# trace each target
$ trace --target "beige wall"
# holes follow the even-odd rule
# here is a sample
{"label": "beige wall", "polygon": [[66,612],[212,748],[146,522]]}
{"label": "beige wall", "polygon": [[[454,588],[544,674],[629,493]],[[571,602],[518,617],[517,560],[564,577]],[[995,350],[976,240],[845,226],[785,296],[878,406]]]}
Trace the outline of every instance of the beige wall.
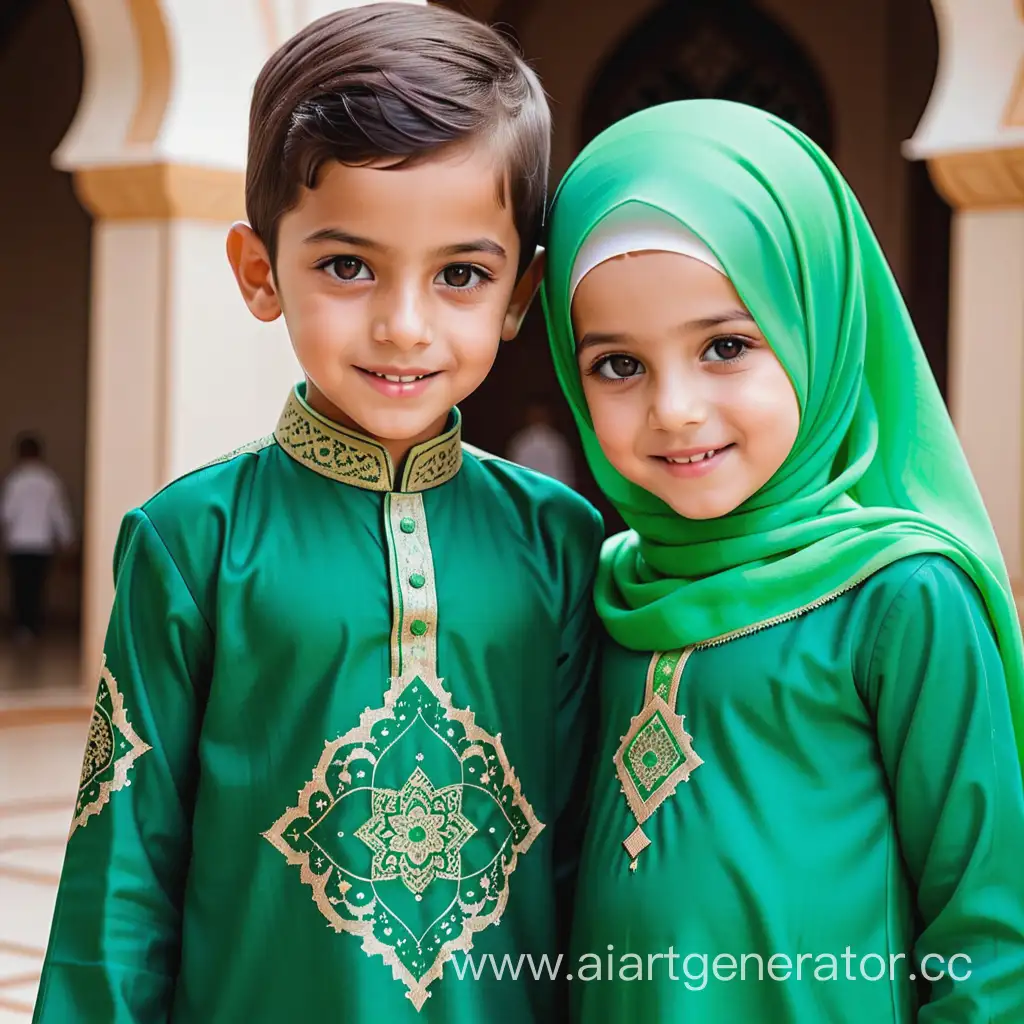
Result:
{"label": "beige wall", "polygon": [[[8,468],[11,441],[20,429],[38,430],[44,436],[51,462],[65,481],[79,523],[83,504],[85,400],[88,322],[90,219],[74,196],[69,175],[52,169],[51,156],[74,116],[81,88],[82,60],[77,31],[66,0],[38,0],[0,54],[0,223],[3,229],[0,251],[0,311],[3,339],[0,348],[0,473]],[[66,616],[78,614],[78,579],[64,572],[54,580],[54,611]],[[0,569],[0,616],[7,610],[6,566]]]}

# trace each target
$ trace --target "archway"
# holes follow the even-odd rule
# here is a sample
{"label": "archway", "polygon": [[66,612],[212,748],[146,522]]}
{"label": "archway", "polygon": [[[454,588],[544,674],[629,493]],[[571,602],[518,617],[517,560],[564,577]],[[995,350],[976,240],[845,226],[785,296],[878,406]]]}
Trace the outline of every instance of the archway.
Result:
{"label": "archway", "polygon": [[[74,194],[71,176],[52,167],[52,155],[75,116],[83,86],[83,54],[75,20],[66,0],[17,0],[6,5],[0,18],[0,133],[4,139],[4,160],[0,166],[0,218],[4,225],[4,245],[0,260],[0,307],[4,320],[4,340],[0,348],[0,474],[7,472],[14,437],[25,429],[41,435],[48,459],[68,489],[76,525],[81,526],[84,491],[86,390],[89,332],[90,248],[91,219]],[[50,648],[42,665],[47,681],[77,684],[76,651],[80,614],[81,581],[77,563],[62,563],[50,578],[48,616],[59,645],[60,672],[52,671]],[[0,618],[6,619],[8,608],[7,565],[0,566]]]}
{"label": "archway", "polygon": [[832,115],[826,85],[806,51],[771,18],[746,0],[676,0],[662,4],[636,26],[600,66],[593,80],[581,122],[584,143],[614,122],[650,105],[691,98],[716,98],[733,100],[769,110],[801,129],[828,151],[833,137]]}

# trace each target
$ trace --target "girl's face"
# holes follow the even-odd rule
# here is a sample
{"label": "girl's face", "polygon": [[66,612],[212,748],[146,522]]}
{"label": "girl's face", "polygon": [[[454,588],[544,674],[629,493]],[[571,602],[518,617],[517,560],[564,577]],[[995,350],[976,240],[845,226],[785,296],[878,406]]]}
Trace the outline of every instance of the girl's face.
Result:
{"label": "girl's face", "polygon": [[595,432],[606,457],[621,475],[663,500],[682,517],[697,520],[716,518],[731,512],[766,484],[785,461],[796,439],[800,417],[797,397],[786,373],[726,276],[699,260],[669,252],[643,252],[608,260],[590,271],[578,285],[571,305],[578,363]]}

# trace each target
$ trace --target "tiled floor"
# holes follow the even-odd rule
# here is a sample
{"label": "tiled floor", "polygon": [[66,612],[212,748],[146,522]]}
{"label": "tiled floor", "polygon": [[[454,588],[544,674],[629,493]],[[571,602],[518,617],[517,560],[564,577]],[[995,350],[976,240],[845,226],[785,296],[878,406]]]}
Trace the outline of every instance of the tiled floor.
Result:
{"label": "tiled floor", "polygon": [[78,688],[78,655],[73,643],[57,640],[30,654],[0,645],[0,1024],[25,1024],[30,1019],[49,928],[67,832],[74,804],[92,695]]}

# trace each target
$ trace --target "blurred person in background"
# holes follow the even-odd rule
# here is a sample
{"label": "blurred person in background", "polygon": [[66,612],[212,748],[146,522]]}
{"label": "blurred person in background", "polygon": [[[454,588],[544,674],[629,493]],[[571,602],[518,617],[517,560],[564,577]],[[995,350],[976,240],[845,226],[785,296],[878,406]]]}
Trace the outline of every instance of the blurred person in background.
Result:
{"label": "blurred person in background", "polygon": [[16,640],[29,644],[40,637],[43,628],[46,581],[55,555],[72,548],[74,537],[74,528],[65,489],[58,475],[44,460],[42,443],[38,437],[24,433],[15,441],[16,465],[4,481],[0,493],[0,525],[10,573],[11,605]]}
{"label": "blurred person in background", "polygon": [[557,480],[570,487],[576,486],[573,452],[570,444],[554,425],[552,413],[543,400],[535,399],[526,407],[525,424],[513,437],[509,444],[507,458],[513,462],[535,470]]}

